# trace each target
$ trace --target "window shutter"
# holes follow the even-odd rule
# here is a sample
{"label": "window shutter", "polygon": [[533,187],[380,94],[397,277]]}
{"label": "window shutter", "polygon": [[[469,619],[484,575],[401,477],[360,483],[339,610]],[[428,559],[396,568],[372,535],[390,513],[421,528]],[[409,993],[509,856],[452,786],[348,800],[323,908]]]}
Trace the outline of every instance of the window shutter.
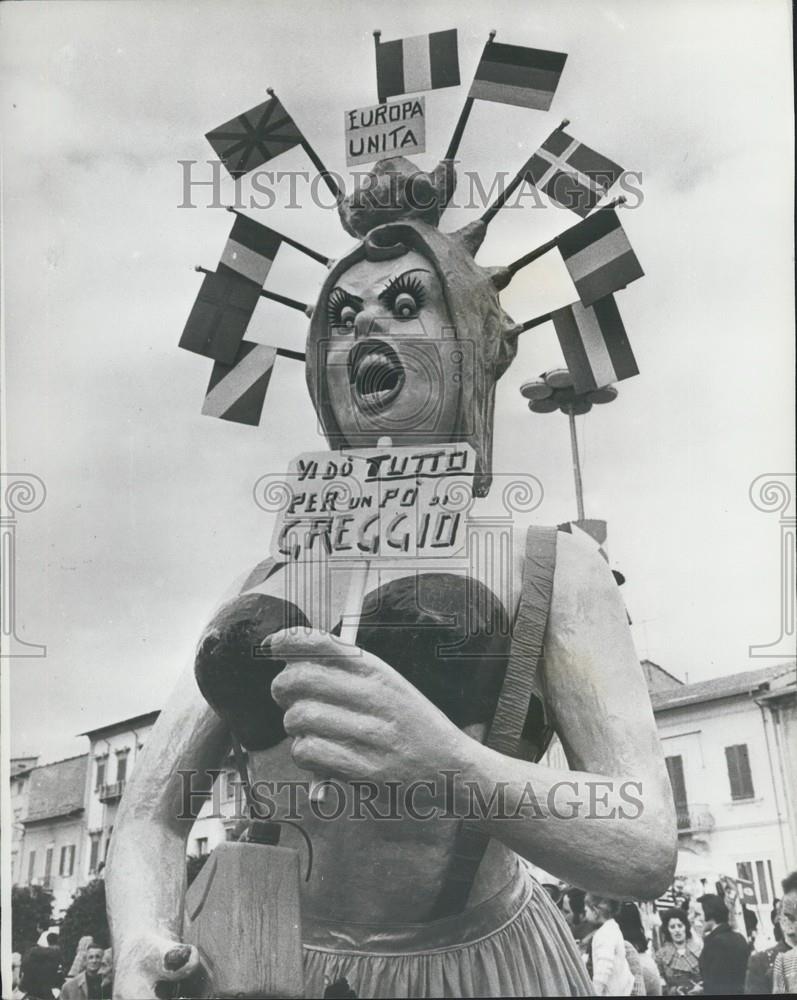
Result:
{"label": "window shutter", "polygon": [[725,752],[732,799],[738,800],[754,797],[754,791],[750,766],[748,748],[745,743],[724,748]]}
{"label": "window shutter", "polygon": [[94,834],[91,838],[90,856],[89,863],[89,873],[92,874],[96,873],[99,857],[100,839],[100,835]]}
{"label": "window shutter", "polygon": [[681,755],[665,757],[665,761],[672,790],[674,802],[677,808],[686,806],[687,800],[683,767],[683,759]]}

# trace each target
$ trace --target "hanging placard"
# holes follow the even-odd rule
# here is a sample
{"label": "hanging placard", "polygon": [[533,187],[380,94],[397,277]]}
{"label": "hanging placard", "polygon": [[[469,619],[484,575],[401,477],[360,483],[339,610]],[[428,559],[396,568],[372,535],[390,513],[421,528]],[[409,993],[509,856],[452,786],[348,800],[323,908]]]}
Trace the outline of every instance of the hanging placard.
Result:
{"label": "hanging placard", "polygon": [[466,514],[472,502],[472,478],[475,467],[475,453],[468,444],[461,443],[437,446],[364,448],[343,452],[306,453],[295,458],[288,471],[286,500],[276,522],[270,551],[274,559],[312,561],[328,559],[361,560],[455,556],[464,554],[466,542]]}

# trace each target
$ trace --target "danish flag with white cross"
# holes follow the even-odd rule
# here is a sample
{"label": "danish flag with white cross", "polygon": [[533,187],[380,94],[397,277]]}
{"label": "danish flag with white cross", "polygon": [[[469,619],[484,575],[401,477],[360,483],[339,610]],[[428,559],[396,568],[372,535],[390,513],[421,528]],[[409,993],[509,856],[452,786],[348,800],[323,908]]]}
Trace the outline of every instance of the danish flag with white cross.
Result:
{"label": "danish flag with white cross", "polygon": [[526,164],[523,173],[525,178],[559,204],[574,211],[583,218],[595,207],[623,172],[620,166],[573,138],[560,128],[554,131],[544,142]]}

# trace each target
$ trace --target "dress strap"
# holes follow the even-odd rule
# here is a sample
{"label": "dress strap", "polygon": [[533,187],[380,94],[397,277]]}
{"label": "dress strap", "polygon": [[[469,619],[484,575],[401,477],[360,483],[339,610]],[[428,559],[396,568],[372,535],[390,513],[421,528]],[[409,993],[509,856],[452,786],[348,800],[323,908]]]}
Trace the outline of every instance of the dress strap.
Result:
{"label": "dress strap", "polygon": [[513,629],[509,660],[486,745],[509,756],[537,761],[546,750],[553,734],[548,722],[545,707],[542,672],[543,646],[551,602],[556,555],[557,529],[552,527],[530,527],[527,533],[520,601]]}
{"label": "dress strap", "polygon": [[[532,526],[528,529],[519,606],[513,629],[509,660],[486,745],[508,756],[535,761],[545,752],[553,734],[545,709],[542,674],[543,643],[550,609],[556,556],[557,528]],[[438,919],[464,910],[480,864],[490,839],[476,822],[461,820],[448,869],[431,917]]]}
{"label": "dress strap", "polygon": [[271,557],[267,557],[256,565],[244,581],[240,588],[239,594],[242,594],[248,590],[265,582],[274,572],[285,564],[277,561]]}

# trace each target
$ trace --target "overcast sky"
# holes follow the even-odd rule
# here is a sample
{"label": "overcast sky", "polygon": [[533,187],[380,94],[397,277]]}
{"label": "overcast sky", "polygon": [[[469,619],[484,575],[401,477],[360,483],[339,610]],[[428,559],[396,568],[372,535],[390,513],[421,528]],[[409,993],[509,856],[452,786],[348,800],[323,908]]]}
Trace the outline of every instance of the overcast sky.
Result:
{"label": "overcast sky", "polygon": [[[176,347],[200,282],[192,265],[215,267],[232,219],[198,188],[195,209],[181,208],[182,161],[212,158],[204,133],[264,100],[272,85],[328,166],[344,173],[343,111],[376,103],[372,29],[381,28],[383,40],[457,27],[463,87],[427,93],[427,154],[415,158],[427,170],[443,155],[489,29],[501,40],[570,54],[550,113],[477,102],[459,152],[464,167],[486,176],[517,169],[564,116],[572,134],[643,178],[644,204],[622,220],[647,275],[616,297],[642,373],[621,385],[619,400],[580,419],[587,515],[608,520],[612,563],[622,569],[638,652],[691,681],[768,664],[748,656],[748,645],[773,641],[779,630],[779,530],[776,517],[755,510],[747,494],[756,475],[792,469],[791,397],[793,381],[791,23],[787,0],[597,0],[501,3],[272,3],[96,2],[1,5],[7,470],[38,474],[48,487],[46,503],[18,521],[17,632],[27,641],[47,644],[47,658],[11,661],[12,753],[38,753],[46,760],[85,749],[82,730],[161,706],[221,591],[267,552],[271,524],[251,500],[252,483],[265,472],[280,472],[299,451],[322,448],[299,363],[280,360],[258,430],[200,416],[210,363]],[[551,524],[576,516],[566,418],[529,413],[518,391],[521,382],[563,362],[551,324],[523,335],[519,357],[498,388],[495,468],[536,474],[546,489],[538,521]],[[477,260],[486,264],[506,263],[577,221],[570,212],[527,208],[499,213]],[[287,208],[284,185],[274,208],[250,214],[334,257],[352,246],[332,211]],[[521,321],[573,300],[572,289],[554,257],[530,269],[502,295],[507,309]],[[268,279],[270,288],[311,302],[325,273],[316,263],[285,249]],[[306,319],[263,301],[254,319],[253,339],[303,350]],[[273,162],[274,170],[313,169],[300,149]],[[457,228],[478,212],[452,209],[441,228]]]}

